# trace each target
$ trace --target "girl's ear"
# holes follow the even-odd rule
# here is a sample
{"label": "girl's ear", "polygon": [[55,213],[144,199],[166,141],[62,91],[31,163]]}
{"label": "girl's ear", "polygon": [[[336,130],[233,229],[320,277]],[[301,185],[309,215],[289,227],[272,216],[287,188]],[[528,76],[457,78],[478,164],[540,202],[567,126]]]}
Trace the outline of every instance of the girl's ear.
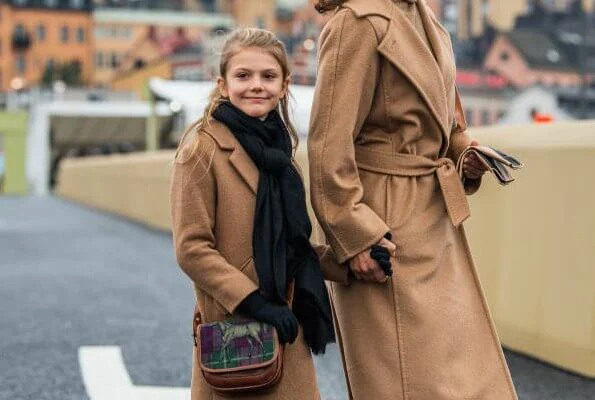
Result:
{"label": "girl's ear", "polygon": [[229,97],[228,92],[225,81],[223,77],[218,77],[217,80],[217,85],[219,89],[219,91],[222,97],[226,98]]}
{"label": "girl's ear", "polygon": [[282,87],[280,98],[283,99],[288,93],[290,81],[291,79],[289,75],[284,81]]}

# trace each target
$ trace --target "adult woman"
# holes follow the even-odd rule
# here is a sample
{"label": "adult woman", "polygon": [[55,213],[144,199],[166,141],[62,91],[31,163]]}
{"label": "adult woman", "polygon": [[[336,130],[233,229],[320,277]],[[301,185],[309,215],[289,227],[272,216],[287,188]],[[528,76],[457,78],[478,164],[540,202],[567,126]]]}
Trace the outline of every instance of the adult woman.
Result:
{"label": "adult woman", "polygon": [[[454,163],[466,147],[474,142],[468,135],[454,80],[455,70],[450,39],[423,0],[323,0],[317,4],[319,11],[337,10],[321,34],[317,87],[314,101],[309,142],[309,154],[312,203],[323,230],[340,263],[347,262],[356,279],[349,285],[331,284],[331,293],[337,334],[341,347],[350,396],[355,399],[504,400],[516,398],[509,372],[479,283],[461,223],[468,217],[469,211],[465,196],[478,189],[483,171],[475,159],[466,159],[466,183],[464,188],[455,171]],[[379,242],[389,231],[396,246],[396,257],[391,259],[394,273],[388,280],[370,258],[370,247]]]}

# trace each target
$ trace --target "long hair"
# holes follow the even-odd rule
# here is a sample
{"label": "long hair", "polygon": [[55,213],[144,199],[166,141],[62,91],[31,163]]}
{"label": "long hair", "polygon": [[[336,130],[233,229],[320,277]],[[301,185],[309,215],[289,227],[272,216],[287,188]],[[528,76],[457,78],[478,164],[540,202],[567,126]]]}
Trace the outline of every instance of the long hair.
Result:
{"label": "long hair", "polygon": [[[224,43],[220,59],[219,72],[220,77],[225,79],[230,59],[242,50],[248,48],[259,48],[264,50],[274,57],[282,68],[283,81],[290,77],[289,61],[286,49],[283,43],[271,32],[263,29],[251,28],[242,28],[233,31]],[[227,100],[222,97],[218,86],[211,91],[209,98],[209,102],[201,118],[189,127],[182,136],[175,158],[177,158],[187,136],[191,132],[195,132],[196,136],[195,141],[195,150],[198,139],[198,135],[210,122],[214,112],[221,102]],[[279,108],[282,118],[287,127],[293,143],[293,150],[297,149],[298,139],[297,130],[290,120],[289,105],[289,98],[291,95],[288,89],[287,94],[280,100]]]}
{"label": "long hair", "polygon": [[347,1],[348,0],[319,0],[315,6],[315,9],[320,13],[325,13],[325,12],[333,10],[337,8]]}

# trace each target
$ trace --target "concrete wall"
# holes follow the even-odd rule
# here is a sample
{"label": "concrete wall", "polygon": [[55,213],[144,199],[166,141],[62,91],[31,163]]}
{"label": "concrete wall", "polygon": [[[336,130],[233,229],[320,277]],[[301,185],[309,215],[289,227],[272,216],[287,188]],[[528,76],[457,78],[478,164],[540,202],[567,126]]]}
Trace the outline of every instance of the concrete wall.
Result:
{"label": "concrete wall", "polygon": [[[525,161],[525,169],[515,173],[517,181],[506,187],[498,186],[491,176],[485,176],[482,191],[470,198],[472,217],[465,225],[470,237],[470,242],[501,338],[505,346],[586,376],[595,377],[595,237],[592,230],[595,225],[595,180],[591,175],[595,168],[595,122],[580,122],[476,129],[472,132],[481,142],[510,152]],[[151,226],[169,229],[168,182],[173,152],[78,159],[64,162],[59,177],[58,194],[91,206],[123,215]],[[301,164],[307,168],[303,142],[298,157]]]}

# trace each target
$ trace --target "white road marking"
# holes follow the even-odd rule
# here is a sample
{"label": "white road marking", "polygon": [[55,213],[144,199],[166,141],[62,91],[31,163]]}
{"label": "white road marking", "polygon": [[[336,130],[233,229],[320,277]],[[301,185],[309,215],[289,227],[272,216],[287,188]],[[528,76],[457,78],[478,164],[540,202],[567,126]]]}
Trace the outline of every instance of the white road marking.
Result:
{"label": "white road marking", "polygon": [[85,346],[79,348],[78,355],[82,378],[90,400],[190,400],[190,388],[183,388],[148,386],[134,386],[124,363],[120,347],[116,346]]}

